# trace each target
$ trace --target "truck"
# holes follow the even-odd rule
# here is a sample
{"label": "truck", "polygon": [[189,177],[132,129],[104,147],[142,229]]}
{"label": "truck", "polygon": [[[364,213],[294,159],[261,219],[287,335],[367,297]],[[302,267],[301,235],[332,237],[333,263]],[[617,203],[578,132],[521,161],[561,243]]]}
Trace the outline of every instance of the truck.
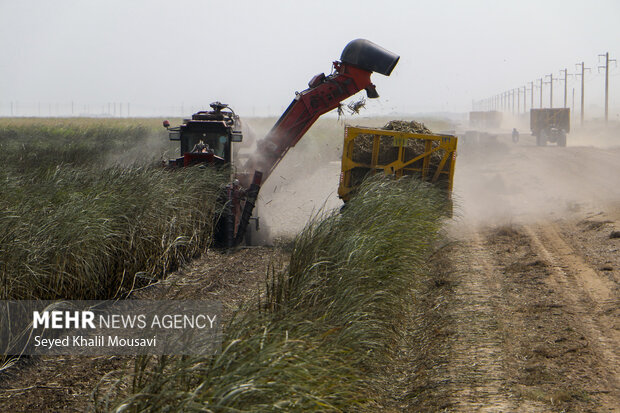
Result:
{"label": "truck", "polygon": [[230,165],[232,172],[231,181],[223,191],[224,210],[216,225],[216,244],[228,248],[250,241],[247,237],[249,222],[254,218],[258,230],[258,217],[252,217],[261,185],[265,182],[288,151],[298,142],[321,115],[339,107],[342,101],[365,89],[368,98],[375,98],[379,96],[370,78],[372,72],[389,76],[399,60],[399,56],[366,39],[356,39],[346,45],[339,60],[333,62],[332,74],[319,73],[310,79],[307,89],[295,93],[295,98],[263,139],[256,142],[256,149],[243,164],[234,165],[235,146],[244,141],[240,119],[228,105],[218,102],[211,104],[212,110],[197,112],[178,127],[170,127],[169,121],[164,121],[164,125],[169,131],[169,138],[180,142],[180,157],[168,161],[168,167],[175,168],[180,167]]}
{"label": "truck", "polygon": [[567,135],[570,131],[570,108],[544,108],[542,109],[530,109],[530,127],[532,135],[536,137],[536,142],[537,146],[545,146],[548,142],[555,143],[561,147],[566,147]]}

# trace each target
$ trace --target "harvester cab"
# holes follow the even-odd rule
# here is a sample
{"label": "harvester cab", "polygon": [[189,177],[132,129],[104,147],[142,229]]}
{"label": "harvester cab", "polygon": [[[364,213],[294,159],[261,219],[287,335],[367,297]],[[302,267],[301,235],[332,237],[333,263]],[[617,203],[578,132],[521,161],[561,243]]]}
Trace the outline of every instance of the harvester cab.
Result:
{"label": "harvester cab", "polygon": [[233,155],[233,142],[241,142],[243,138],[240,119],[228,105],[220,102],[215,102],[210,104],[212,111],[201,111],[193,114],[191,119],[185,119],[183,124],[177,127],[169,127],[169,122],[164,120],[164,126],[169,130],[169,140],[180,141],[180,153],[181,157],[169,160],[168,167],[184,167],[198,164],[223,165],[232,163]]}

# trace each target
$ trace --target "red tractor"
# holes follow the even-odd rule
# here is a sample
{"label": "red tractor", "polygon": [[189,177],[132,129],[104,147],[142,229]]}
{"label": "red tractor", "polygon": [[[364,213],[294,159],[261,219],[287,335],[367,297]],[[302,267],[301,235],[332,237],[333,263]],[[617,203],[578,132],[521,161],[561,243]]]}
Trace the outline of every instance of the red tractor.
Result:
{"label": "red tractor", "polygon": [[[389,76],[399,60],[399,56],[365,39],[358,39],[349,43],[343,50],[340,60],[333,62],[333,71],[331,75],[319,74],[311,79],[306,90],[296,93],[295,98],[266,136],[257,143],[257,148],[244,165],[235,165],[237,172],[225,192],[225,211],[218,223],[217,240],[223,247],[232,247],[239,244],[244,240],[261,185],[269,176],[290,148],[294,146],[321,115],[339,107],[342,101],[362,90],[366,90],[368,98],[377,98],[378,94],[369,77],[374,72]],[[239,117],[225,104],[216,102],[211,104],[212,111],[198,112],[178,127],[170,129],[170,140],[180,140],[182,157],[168,161],[169,165],[176,167],[200,164],[233,164],[234,145],[243,139]],[[163,126],[170,127],[169,123],[165,121]]]}

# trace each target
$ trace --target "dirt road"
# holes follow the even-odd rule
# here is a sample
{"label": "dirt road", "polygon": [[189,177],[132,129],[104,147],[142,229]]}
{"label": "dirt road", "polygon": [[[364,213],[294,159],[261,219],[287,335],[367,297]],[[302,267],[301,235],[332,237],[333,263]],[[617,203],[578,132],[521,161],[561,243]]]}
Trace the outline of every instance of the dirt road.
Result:
{"label": "dirt road", "polygon": [[[431,371],[410,383],[407,401],[403,406],[410,410],[445,409],[449,411],[620,411],[620,232],[620,186],[616,183],[620,173],[620,149],[537,147],[527,140],[516,145],[496,141],[484,147],[464,147],[459,158],[456,194],[462,206],[460,216],[450,227],[450,242],[434,261],[439,279],[428,303],[419,311],[434,322],[425,328],[430,337],[416,345],[433,346],[424,365]],[[411,326],[412,334],[420,336],[419,326]],[[411,358],[412,363],[419,367],[421,361]]]}

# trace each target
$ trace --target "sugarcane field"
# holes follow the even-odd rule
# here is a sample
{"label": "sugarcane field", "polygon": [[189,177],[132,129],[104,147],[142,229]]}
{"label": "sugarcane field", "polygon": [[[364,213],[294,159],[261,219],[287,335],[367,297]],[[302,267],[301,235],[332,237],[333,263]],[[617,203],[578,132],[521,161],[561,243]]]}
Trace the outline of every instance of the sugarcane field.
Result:
{"label": "sugarcane field", "polygon": [[27,0],[0,4],[0,158],[0,412],[620,412],[620,69],[617,65],[620,4],[610,0],[590,2],[388,1],[381,4],[346,0],[339,3],[170,1],[88,2]]}

